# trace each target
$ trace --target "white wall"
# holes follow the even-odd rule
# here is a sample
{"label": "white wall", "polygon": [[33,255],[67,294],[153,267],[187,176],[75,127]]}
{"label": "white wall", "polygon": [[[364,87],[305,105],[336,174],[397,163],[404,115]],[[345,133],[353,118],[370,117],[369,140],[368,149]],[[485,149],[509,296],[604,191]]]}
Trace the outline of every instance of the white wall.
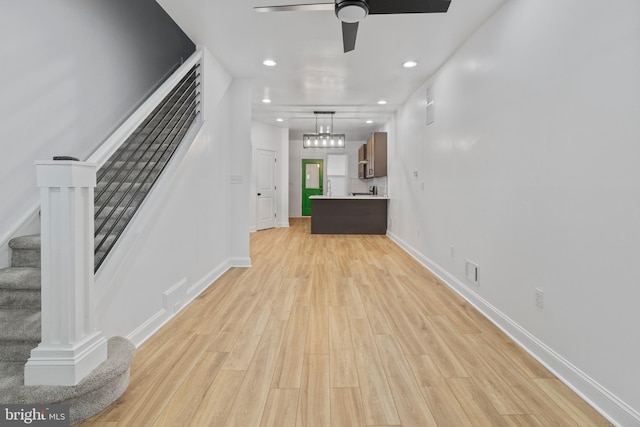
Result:
{"label": "white wall", "polygon": [[[635,0],[615,0],[606,4],[595,0],[510,0],[422,87],[416,91],[386,126],[389,136],[390,233],[392,237],[472,301],[600,409],[622,425],[640,425],[640,354],[637,263],[640,258],[640,166],[640,3]],[[435,124],[425,126],[425,91],[431,84],[435,95]],[[464,259],[480,264],[479,287],[465,280]],[[540,309],[534,303],[535,288],[544,290],[544,308]]]}
{"label": "white wall", "polygon": [[231,84],[231,137],[230,154],[227,160],[230,164],[230,174],[226,181],[231,183],[231,176],[240,177],[242,184],[231,184],[231,191],[229,195],[230,221],[228,225],[230,248],[233,257],[249,266],[249,248],[250,212],[249,193],[252,170],[251,165],[252,160],[251,141],[251,101],[252,89],[250,79],[236,79]]}
{"label": "white wall", "polygon": [[[288,128],[284,128],[273,126],[258,122],[252,122],[251,134],[253,151],[252,158],[255,158],[255,149],[261,149],[274,151],[276,156],[276,211],[277,215],[276,220],[276,227],[288,227],[288,205],[289,201],[288,186],[289,165],[288,148]],[[256,166],[254,162],[250,184],[249,196],[250,206],[250,228],[252,232],[256,230],[257,219],[256,203],[257,199],[256,182]]]}
{"label": "white wall", "polygon": [[0,267],[8,265],[6,241],[28,216],[35,212],[35,226],[20,231],[37,232],[37,205],[39,195],[35,180],[35,161],[50,159],[55,155],[72,155],[85,160],[181,61],[181,57],[187,58],[194,50],[193,45],[154,0],[95,0],[84,2],[69,0],[32,0],[28,2],[3,2],[0,18],[0,119]]}
{"label": "white wall", "polygon": [[[123,239],[132,243],[125,252],[117,246],[96,276],[97,327],[108,336],[119,335],[129,337],[136,345],[143,341],[169,318],[231,266],[250,266],[248,239],[248,180],[244,179],[242,184],[231,184],[230,175],[249,176],[250,143],[243,131],[233,128],[250,129],[250,103],[246,102],[246,81],[234,81],[222,66],[205,50],[203,69],[203,104],[204,124],[182,161],[150,196],[134,218]],[[147,203],[160,205],[158,209],[150,211],[145,208]]]}

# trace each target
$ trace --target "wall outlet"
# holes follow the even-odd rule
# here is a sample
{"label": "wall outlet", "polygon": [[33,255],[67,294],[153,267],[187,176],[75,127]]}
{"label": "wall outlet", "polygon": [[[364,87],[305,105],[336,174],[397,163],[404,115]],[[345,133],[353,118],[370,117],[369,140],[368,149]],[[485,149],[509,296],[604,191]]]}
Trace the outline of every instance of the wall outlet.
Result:
{"label": "wall outlet", "polygon": [[539,308],[543,308],[544,306],[544,293],[542,289],[536,287],[535,292],[535,305]]}
{"label": "wall outlet", "polygon": [[425,190],[425,182],[423,181],[421,181],[421,190]]}
{"label": "wall outlet", "polygon": [[467,259],[465,259],[465,276],[468,280],[472,282],[472,283],[479,284],[479,265]]}
{"label": "wall outlet", "polygon": [[454,245],[451,245],[450,248],[450,254],[451,258],[454,258],[455,256],[455,249]]}
{"label": "wall outlet", "polygon": [[419,228],[417,231],[417,237],[420,238],[421,236],[421,232]]}

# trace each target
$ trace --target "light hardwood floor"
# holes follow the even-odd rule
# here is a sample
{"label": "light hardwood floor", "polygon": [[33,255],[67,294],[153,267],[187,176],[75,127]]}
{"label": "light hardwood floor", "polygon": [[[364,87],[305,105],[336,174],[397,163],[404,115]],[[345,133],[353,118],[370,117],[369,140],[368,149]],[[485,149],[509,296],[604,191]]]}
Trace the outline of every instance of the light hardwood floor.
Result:
{"label": "light hardwood floor", "polygon": [[123,396],[109,408],[80,425],[89,427],[110,426],[275,426],[282,427],[343,426],[607,426],[612,425],[452,291],[384,236],[310,235],[309,219],[291,219],[291,228],[260,231],[251,235],[251,269],[232,268],[138,350],[132,366],[130,386]]}

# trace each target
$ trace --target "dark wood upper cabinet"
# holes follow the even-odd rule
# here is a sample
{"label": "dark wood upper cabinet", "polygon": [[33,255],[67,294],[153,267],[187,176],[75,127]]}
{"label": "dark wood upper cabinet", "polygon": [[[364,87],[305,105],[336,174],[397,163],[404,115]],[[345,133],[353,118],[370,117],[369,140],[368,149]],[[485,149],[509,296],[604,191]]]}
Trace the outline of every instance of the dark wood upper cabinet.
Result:
{"label": "dark wood upper cabinet", "polygon": [[370,178],[387,176],[387,132],[375,132],[366,144],[366,165],[365,178]]}
{"label": "dark wood upper cabinet", "polygon": [[367,152],[367,144],[365,143],[360,146],[358,152],[358,178],[364,179],[366,177],[367,165],[367,160],[366,156]]}

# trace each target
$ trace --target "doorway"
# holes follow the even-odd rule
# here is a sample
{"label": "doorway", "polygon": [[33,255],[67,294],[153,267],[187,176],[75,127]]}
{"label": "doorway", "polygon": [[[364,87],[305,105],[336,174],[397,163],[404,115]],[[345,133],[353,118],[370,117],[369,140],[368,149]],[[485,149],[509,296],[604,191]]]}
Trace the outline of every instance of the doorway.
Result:
{"label": "doorway", "polygon": [[276,178],[275,161],[276,163],[275,151],[262,149],[256,149],[256,173],[256,188],[257,194],[256,211],[256,229],[261,230],[276,227]]}
{"label": "doorway", "polygon": [[323,194],[323,159],[302,159],[302,216],[311,216],[311,203],[310,196]]}

